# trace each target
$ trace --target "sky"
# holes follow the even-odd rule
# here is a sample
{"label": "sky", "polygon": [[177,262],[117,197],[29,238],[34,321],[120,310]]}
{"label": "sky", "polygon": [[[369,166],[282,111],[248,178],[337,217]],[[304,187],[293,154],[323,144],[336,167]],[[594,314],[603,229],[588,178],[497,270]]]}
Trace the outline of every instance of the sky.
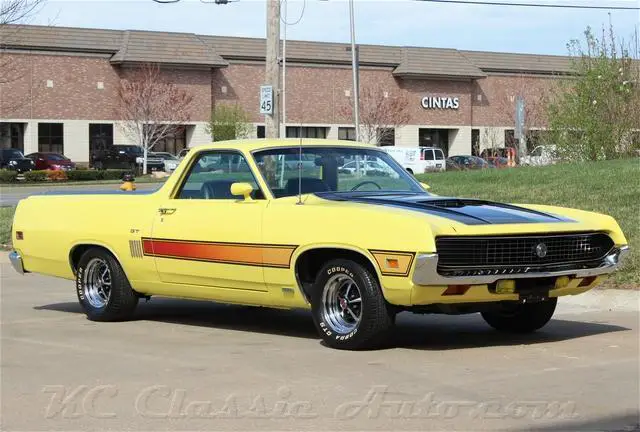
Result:
{"label": "sky", "polygon": [[[567,43],[572,39],[580,39],[587,25],[598,30],[612,21],[618,35],[629,38],[640,25],[640,11],[617,11],[441,4],[411,0],[355,0],[355,31],[357,43],[370,44],[435,47],[474,50],[567,55]],[[239,0],[226,5],[206,4],[199,0],[185,0],[172,4],[159,4],[151,0],[74,0],[49,0],[31,20],[30,24],[118,29],[171,31],[215,35],[265,37],[266,0]],[[287,0],[287,39],[339,42],[350,42],[349,7],[347,0]],[[640,6],[640,0],[503,0],[512,2],[624,6]]]}

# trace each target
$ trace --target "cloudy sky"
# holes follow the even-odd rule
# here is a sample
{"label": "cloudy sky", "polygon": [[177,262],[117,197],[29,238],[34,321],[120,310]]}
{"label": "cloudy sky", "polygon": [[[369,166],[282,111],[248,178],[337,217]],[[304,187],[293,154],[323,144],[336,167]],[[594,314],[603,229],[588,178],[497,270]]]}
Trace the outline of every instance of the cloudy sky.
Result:
{"label": "cloudy sky", "polygon": [[[636,11],[585,10],[441,4],[409,0],[355,0],[357,43],[365,43],[457,48],[462,49],[557,54],[566,54],[566,43],[573,38],[579,38],[587,25],[599,29],[611,19],[619,35],[629,37],[640,24],[640,13]],[[47,5],[30,21],[35,24],[47,24],[66,26],[194,32],[200,34],[265,37],[266,4],[264,0],[241,0],[225,5],[206,4],[198,0],[186,0],[173,4],[158,4],[151,0],[113,0],[109,1],[91,0],[48,0]],[[288,39],[349,42],[349,9],[346,0],[288,0]],[[621,6],[640,6],[640,0],[519,0],[517,2]]]}

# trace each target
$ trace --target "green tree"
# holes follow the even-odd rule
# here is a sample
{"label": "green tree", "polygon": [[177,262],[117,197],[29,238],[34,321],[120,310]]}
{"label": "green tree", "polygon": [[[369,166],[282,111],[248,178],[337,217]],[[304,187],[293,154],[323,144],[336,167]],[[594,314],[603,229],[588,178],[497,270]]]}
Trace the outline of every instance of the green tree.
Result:
{"label": "green tree", "polygon": [[573,40],[568,45],[573,64],[573,76],[559,81],[548,106],[548,114],[551,137],[556,144],[559,156],[571,160],[594,160],[618,158],[632,153],[637,132],[640,127],[640,90],[637,34],[634,43],[628,44],[616,38],[613,28],[611,25],[608,32],[603,28],[602,37],[597,37],[589,27],[584,33],[584,41]]}
{"label": "green tree", "polygon": [[211,136],[213,141],[220,141],[247,138],[251,133],[253,128],[249,114],[238,105],[231,105],[221,104],[215,106],[212,112],[210,121],[207,127],[207,131]]}

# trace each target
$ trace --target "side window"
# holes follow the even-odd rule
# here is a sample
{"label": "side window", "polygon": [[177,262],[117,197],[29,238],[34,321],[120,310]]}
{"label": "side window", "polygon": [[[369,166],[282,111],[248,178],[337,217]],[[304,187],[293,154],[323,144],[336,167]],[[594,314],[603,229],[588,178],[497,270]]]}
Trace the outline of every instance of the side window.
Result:
{"label": "side window", "polygon": [[444,160],[444,155],[442,151],[440,150],[434,150],[435,154],[436,160]]}
{"label": "side window", "polygon": [[434,160],[433,150],[429,149],[424,151],[424,159],[430,161]]}
{"label": "side window", "polygon": [[260,199],[264,198],[259,188],[244,156],[236,152],[228,151],[210,151],[202,152],[198,155],[181,187],[180,191],[176,197],[178,199],[238,199],[239,197],[232,195],[230,190],[233,183],[242,182],[251,184],[254,190],[253,199]]}

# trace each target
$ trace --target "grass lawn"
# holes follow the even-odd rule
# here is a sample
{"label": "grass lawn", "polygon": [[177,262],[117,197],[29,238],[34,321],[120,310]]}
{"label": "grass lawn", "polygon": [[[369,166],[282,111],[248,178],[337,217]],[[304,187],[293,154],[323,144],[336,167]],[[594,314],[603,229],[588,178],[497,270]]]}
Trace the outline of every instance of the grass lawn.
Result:
{"label": "grass lawn", "polygon": [[609,283],[622,287],[637,287],[640,283],[640,158],[623,160],[594,162],[578,164],[566,164],[544,167],[522,167],[511,169],[500,169],[422,174],[418,175],[419,180],[429,184],[432,192],[441,195],[480,198],[512,203],[529,203],[569,207],[608,214],[615,218],[620,225],[631,246],[631,255],[624,267],[611,278]]}
{"label": "grass lawn", "polygon": [[15,211],[15,207],[0,207],[0,245],[6,245],[10,243],[11,237],[11,226],[13,215]]}

